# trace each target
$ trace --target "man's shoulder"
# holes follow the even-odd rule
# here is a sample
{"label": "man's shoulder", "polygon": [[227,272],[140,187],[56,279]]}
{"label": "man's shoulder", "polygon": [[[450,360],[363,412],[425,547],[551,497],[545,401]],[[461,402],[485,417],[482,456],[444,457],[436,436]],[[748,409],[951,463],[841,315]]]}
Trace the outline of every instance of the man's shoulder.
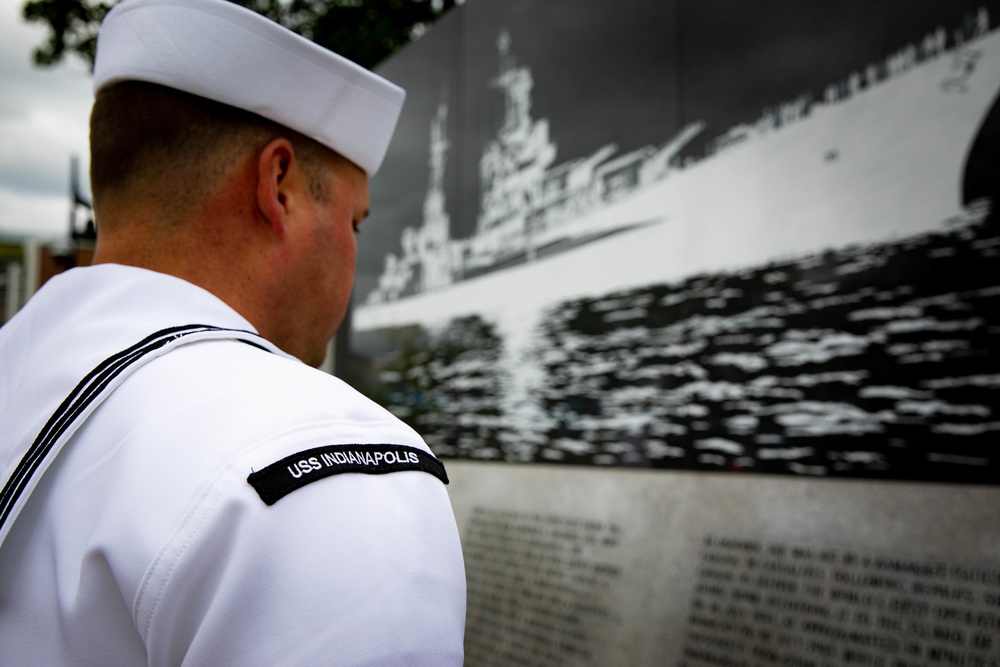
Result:
{"label": "man's shoulder", "polygon": [[[394,463],[403,463],[397,452],[413,452],[419,462],[437,463],[421,437],[407,425],[339,379],[295,361],[237,341],[215,340],[187,344],[145,365],[128,378],[89,419],[67,465],[76,468],[101,459],[109,477],[117,480],[117,497],[142,499],[142,522],[158,525],[158,534],[171,534],[190,511],[208,516],[237,506],[257,517],[272,501],[308,484],[308,490],[291,493],[296,502],[279,501],[281,516],[303,510],[303,498],[323,505],[347,486],[357,491],[358,483],[341,474],[320,484],[311,484],[339,472],[384,472],[337,465],[341,450],[377,452],[390,447]],[[274,468],[292,480],[275,492],[275,482],[269,478],[263,481],[264,494],[250,482],[250,475]],[[299,459],[320,458],[320,450],[328,455],[329,467],[322,476],[298,466]],[[430,474],[420,476],[419,488],[435,497],[444,487]],[[364,486],[366,496],[395,487],[400,476],[392,475],[377,488]]]}
{"label": "man's shoulder", "polygon": [[245,424],[258,433],[263,425],[269,424],[268,430],[295,427],[307,422],[330,422],[346,426],[350,424],[398,432],[395,437],[410,440],[420,437],[388,411],[340,379],[284,356],[272,353],[241,341],[231,340],[212,340],[185,345],[154,361],[136,373],[135,381],[127,382],[121,389],[138,393],[135,399],[187,405],[193,411],[210,404],[210,412],[234,425]]}

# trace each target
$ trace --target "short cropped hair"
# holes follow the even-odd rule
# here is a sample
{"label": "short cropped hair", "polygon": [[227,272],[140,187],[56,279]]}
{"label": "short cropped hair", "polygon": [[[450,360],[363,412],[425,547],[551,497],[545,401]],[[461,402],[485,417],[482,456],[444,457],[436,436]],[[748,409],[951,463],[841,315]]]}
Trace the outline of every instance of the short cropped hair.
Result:
{"label": "short cropped hair", "polygon": [[165,222],[185,219],[217,186],[219,177],[242,155],[260,150],[275,138],[284,137],[291,142],[308,176],[310,193],[315,200],[324,201],[328,196],[324,171],[318,168],[322,154],[338,156],[334,152],[302,134],[247,111],[156,84],[137,81],[124,81],[102,89],[96,96],[90,119],[91,186],[95,211],[100,225],[100,213],[105,203],[116,199],[139,200],[163,216]]}

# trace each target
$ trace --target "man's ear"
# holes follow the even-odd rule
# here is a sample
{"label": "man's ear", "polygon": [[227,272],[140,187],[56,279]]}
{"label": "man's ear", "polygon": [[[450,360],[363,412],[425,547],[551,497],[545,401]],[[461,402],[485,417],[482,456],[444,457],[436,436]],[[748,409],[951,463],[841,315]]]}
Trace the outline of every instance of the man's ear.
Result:
{"label": "man's ear", "polygon": [[297,166],[295,153],[292,144],[287,139],[280,138],[270,141],[258,154],[257,175],[256,202],[260,215],[277,235],[284,236],[287,227],[289,212],[289,199],[291,187],[290,176]]}

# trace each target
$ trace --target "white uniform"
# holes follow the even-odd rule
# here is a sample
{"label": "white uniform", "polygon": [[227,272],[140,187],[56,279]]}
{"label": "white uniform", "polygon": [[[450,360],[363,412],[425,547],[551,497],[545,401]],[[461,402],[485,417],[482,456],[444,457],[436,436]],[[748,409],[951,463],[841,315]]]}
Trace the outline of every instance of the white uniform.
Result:
{"label": "white uniform", "polygon": [[[340,381],[281,354],[229,340],[187,343],[135,371],[87,420],[44,475],[0,550],[0,665],[461,665],[465,616],[465,577],[458,536],[446,488],[434,475],[414,470],[377,474],[345,473],[315,479],[264,502],[247,477],[277,463],[298,479],[309,466],[309,455],[298,464],[282,460],[318,447],[353,452],[378,444],[405,445],[426,455],[427,447],[414,431]],[[252,331],[251,325],[212,294],[176,278],[130,267],[103,265],[72,271],[52,279],[0,333],[0,483],[4,483],[28,444],[76,383],[103,360],[160,329],[189,323]]]}

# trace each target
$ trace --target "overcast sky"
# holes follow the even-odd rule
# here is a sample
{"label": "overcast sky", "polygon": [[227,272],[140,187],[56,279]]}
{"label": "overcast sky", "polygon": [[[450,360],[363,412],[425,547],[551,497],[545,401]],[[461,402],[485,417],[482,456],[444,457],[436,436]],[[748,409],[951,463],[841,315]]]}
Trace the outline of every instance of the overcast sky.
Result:
{"label": "overcast sky", "polygon": [[0,235],[27,234],[45,237],[68,235],[70,157],[74,155],[80,156],[83,176],[87,167],[87,121],[92,100],[91,79],[87,68],[77,61],[54,68],[39,68],[33,65],[31,55],[33,48],[45,39],[45,31],[37,25],[27,25],[21,17],[22,0],[0,0],[0,177]]}

